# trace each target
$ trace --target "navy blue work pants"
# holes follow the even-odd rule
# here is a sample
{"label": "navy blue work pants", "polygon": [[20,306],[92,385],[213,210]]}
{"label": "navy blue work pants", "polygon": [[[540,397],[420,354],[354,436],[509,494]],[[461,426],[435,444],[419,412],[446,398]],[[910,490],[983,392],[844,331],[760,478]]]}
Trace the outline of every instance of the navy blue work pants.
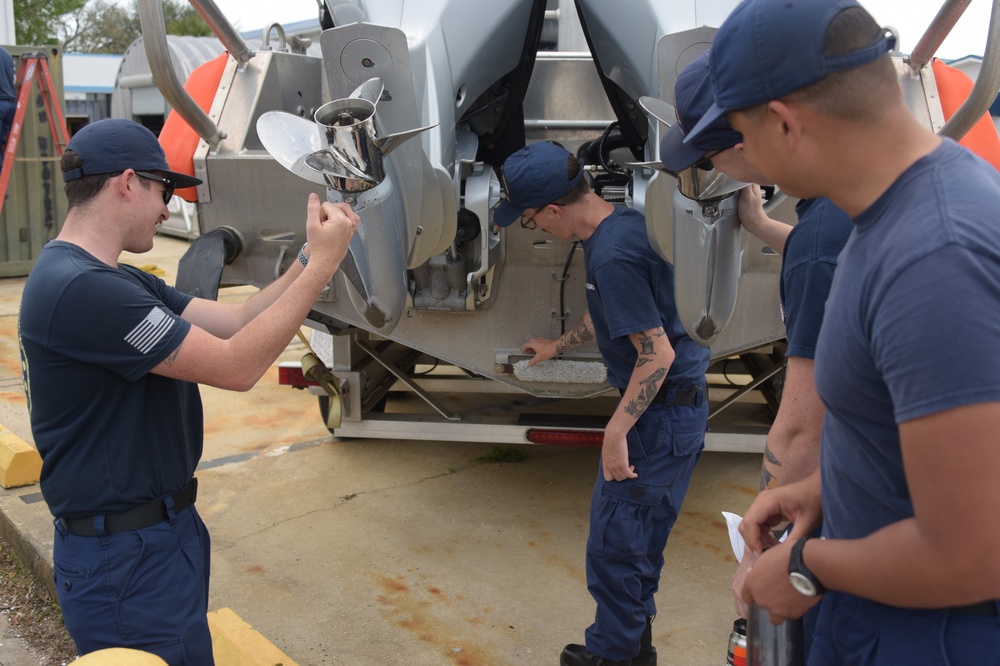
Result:
{"label": "navy blue work pants", "polygon": [[591,505],[590,530],[587,546],[586,571],[589,591],[597,603],[595,621],[585,632],[587,651],[613,661],[627,660],[637,655],[648,617],[656,614],[654,595],[658,588],[667,539],[677,518],[694,469],[703,448],[707,419],[707,403],[701,395],[697,406],[668,406],[652,403],[628,435],[629,460],[638,478],[606,482],[600,464]]}
{"label": "navy blue work pants", "polygon": [[210,539],[206,528],[193,505],[148,528],[110,535],[103,534],[103,517],[95,518],[96,537],[71,534],[57,519],[53,551],[55,583],[66,626],[81,655],[110,647],[126,647],[156,654],[172,666],[212,666],[214,662],[207,616],[210,561]]}
{"label": "navy blue work pants", "polygon": [[16,103],[12,100],[0,100],[0,168],[2,168],[4,157],[4,152],[11,128],[16,110]]}
{"label": "navy blue work pants", "polygon": [[1000,666],[1000,616],[970,615],[954,611],[906,609],[892,607],[844,593],[828,592],[822,600],[807,664],[811,666],[831,666],[845,664],[856,666],[897,666],[901,664],[931,664],[943,666]]}

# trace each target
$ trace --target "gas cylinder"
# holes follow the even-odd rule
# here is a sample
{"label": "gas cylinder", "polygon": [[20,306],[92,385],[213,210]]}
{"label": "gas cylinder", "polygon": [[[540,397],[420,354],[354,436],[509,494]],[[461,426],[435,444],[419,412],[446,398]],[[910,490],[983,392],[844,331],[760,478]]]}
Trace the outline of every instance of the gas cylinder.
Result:
{"label": "gas cylinder", "polygon": [[727,666],[747,666],[747,624],[745,619],[739,618],[734,622],[732,633],[730,635],[726,662]]}

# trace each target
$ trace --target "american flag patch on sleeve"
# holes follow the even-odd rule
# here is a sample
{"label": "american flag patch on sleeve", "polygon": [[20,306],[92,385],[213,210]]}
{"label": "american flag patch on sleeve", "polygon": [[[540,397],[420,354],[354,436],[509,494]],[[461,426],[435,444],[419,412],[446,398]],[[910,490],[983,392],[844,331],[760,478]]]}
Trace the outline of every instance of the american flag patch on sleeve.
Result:
{"label": "american flag patch on sleeve", "polygon": [[137,326],[125,337],[125,341],[137,349],[140,353],[145,354],[154,348],[172,328],[175,322],[161,307],[153,307],[141,323]]}

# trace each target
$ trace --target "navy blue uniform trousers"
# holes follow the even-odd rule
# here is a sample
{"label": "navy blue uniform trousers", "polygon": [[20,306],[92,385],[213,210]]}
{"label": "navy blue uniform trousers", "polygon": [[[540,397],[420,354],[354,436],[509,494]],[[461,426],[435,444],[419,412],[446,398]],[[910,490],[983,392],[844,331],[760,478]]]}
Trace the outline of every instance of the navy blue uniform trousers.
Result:
{"label": "navy blue uniform trousers", "polygon": [[896,666],[900,664],[923,664],[941,666],[1000,666],[1000,616],[971,615],[945,610],[904,609],[892,607],[844,593],[828,592],[821,601],[811,648],[807,662],[808,666],[831,666],[845,664],[856,666]]}
{"label": "navy blue uniform trousers", "polygon": [[658,588],[667,539],[679,513],[691,476],[704,445],[708,408],[703,386],[696,405],[672,406],[674,388],[669,389],[665,404],[652,403],[628,434],[629,461],[638,477],[622,481],[604,481],[603,466],[599,467],[591,505],[590,530],[587,546],[586,570],[589,591],[597,603],[595,621],[586,631],[586,648],[592,653],[613,661],[627,660],[637,655],[648,616],[656,614],[654,595]]}
{"label": "navy blue uniform trousers", "polygon": [[112,647],[126,647],[156,654],[172,666],[212,666],[214,662],[207,617],[210,562],[210,539],[205,526],[193,505],[166,520],[146,528],[109,535],[103,534],[103,516],[95,519],[96,536],[81,536],[70,533],[57,519],[53,554],[55,583],[66,626],[81,654]]}

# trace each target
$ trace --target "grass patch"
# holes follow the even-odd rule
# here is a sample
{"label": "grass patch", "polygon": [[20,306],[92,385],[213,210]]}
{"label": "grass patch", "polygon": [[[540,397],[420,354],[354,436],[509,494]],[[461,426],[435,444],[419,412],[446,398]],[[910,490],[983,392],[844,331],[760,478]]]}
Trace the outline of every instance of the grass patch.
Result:
{"label": "grass patch", "polygon": [[476,462],[483,462],[487,463],[522,462],[527,458],[527,454],[521,446],[496,446],[488,453],[473,460]]}

